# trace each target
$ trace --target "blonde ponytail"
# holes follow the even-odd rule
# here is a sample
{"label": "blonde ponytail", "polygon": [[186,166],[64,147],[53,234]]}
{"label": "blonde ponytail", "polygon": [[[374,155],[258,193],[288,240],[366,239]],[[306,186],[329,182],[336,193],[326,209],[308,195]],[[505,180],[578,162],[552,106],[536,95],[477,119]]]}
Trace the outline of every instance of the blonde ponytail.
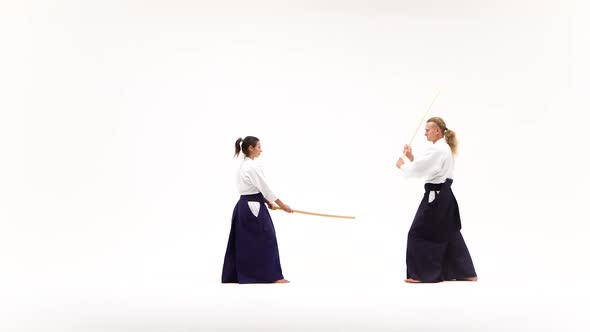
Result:
{"label": "blonde ponytail", "polygon": [[447,143],[450,147],[453,155],[457,154],[458,141],[456,137],[456,133],[446,127],[446,124],[442,118],[438,117],[435,117],[428,119],[427,122],[431,122],[437,125],[441,130],[444,136]]}

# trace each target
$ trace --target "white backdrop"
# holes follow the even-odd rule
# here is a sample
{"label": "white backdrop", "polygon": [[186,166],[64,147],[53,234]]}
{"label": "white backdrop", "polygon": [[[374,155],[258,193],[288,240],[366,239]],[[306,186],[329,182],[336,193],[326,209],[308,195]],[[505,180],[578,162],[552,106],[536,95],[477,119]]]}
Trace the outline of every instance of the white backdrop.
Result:
{"label": "white backdrop", "polygon": [[[391,330],[520,330],[524,329],[581,330],[588,322],[577,303],[586,297],[588,219],[586,205],[588,187],[586,138],[588,115],[589,5],[571,1],[234,1],[53,1],[3,1],[0,5],[1,64],[0,267],[0,328],[9,331],[185,331],[229,328]],[[404,180],[393,165],[437,90],[441,90],[430,115],[443,117],[461,140],[453,187],[461,210],[465,237],[481,280],[476,284],[450,283],[417,286],[404,284],[406,235],[423,190],[420,180]],[[285,277],[293,282],[288,285],[220,285],[220,277],[233,207],[238,198],[233,181],[233,141],[251,134],[262,139],[264,169],[279,197],[293,208],[357,216],[355,222],[273,212]],[[421,128],[413,146],[417,153],[426,145]]]}

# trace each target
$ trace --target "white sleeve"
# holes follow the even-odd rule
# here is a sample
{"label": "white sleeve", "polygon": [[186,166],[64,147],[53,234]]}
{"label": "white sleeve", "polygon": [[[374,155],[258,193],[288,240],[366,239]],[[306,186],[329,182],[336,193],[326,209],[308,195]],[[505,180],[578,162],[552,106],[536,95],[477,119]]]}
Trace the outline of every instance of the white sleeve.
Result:
{"label": "white sleeve", "polygon": [[253,185],[261,192],[265,199],[270,202],[274,202],[277,198],[268,185],[263,172],[261,168],[257,166],[249,168],[246,174],[250,179]]}
{"label": "white sleeve", "polygon": [[433,148],[428,148],[423,155],[418,158],[415,158],[413,162],[405,163],[399,169],[408,177],[424,177],[434,173],[442,167],[440,162],[443,155],[442,152],[437,150]]}

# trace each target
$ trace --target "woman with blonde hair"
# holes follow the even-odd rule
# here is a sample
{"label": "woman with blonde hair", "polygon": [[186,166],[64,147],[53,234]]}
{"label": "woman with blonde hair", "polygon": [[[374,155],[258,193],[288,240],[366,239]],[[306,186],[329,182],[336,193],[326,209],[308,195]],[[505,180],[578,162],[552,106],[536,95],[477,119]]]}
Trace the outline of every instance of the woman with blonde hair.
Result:
{"label": "woman with blonde hair", "polygon": [[462,227],[458,205],[451,188],[453,182],[454,160],[458,145],[455,132],[447,128],[446,124],[442,118],[434,117],[427,120],[425,128],[425,135],[428,141],[433,143],[421,156],[415,158],[409,145],[404,146],[403,153],[410,162],[406,164],[403,158],[399,158],[396,165],[407,177],[425,177],[425,192],[408,234],[406,258],[408,283],[437,282],[452,280],[477,281],[477,277],[470,254],[460,231]]}

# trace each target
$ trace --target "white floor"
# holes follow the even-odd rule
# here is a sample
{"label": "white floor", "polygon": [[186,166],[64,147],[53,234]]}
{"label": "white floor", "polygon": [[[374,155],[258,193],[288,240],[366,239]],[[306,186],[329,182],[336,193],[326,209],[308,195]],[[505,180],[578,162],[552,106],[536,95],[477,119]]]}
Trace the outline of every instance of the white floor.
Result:
{"label": "white floor", "polygon": [[211,331],[223,329],[242,331],[269,330],[404,331],[587,331],[589,319],[583,315],[588,307],[584,304],[588,297],[587,287],[582,281],[560,282],[539,281],[502,283],[484,277],[478,283],[449,282],[439,284],[407,285],[398,278],[384,276],[381,280],[365,281],[342,279],[336,282],[300,280],[287,285],[222,285],[213,281],[209,284],[192,284],[187,280],[164,285],[146,286],[123,285],[119,288],[102,289],[78,289],[57,285],[50,291],[3,295],[1,301],[3,315],[0,325],[1,331],[80,331]]}

